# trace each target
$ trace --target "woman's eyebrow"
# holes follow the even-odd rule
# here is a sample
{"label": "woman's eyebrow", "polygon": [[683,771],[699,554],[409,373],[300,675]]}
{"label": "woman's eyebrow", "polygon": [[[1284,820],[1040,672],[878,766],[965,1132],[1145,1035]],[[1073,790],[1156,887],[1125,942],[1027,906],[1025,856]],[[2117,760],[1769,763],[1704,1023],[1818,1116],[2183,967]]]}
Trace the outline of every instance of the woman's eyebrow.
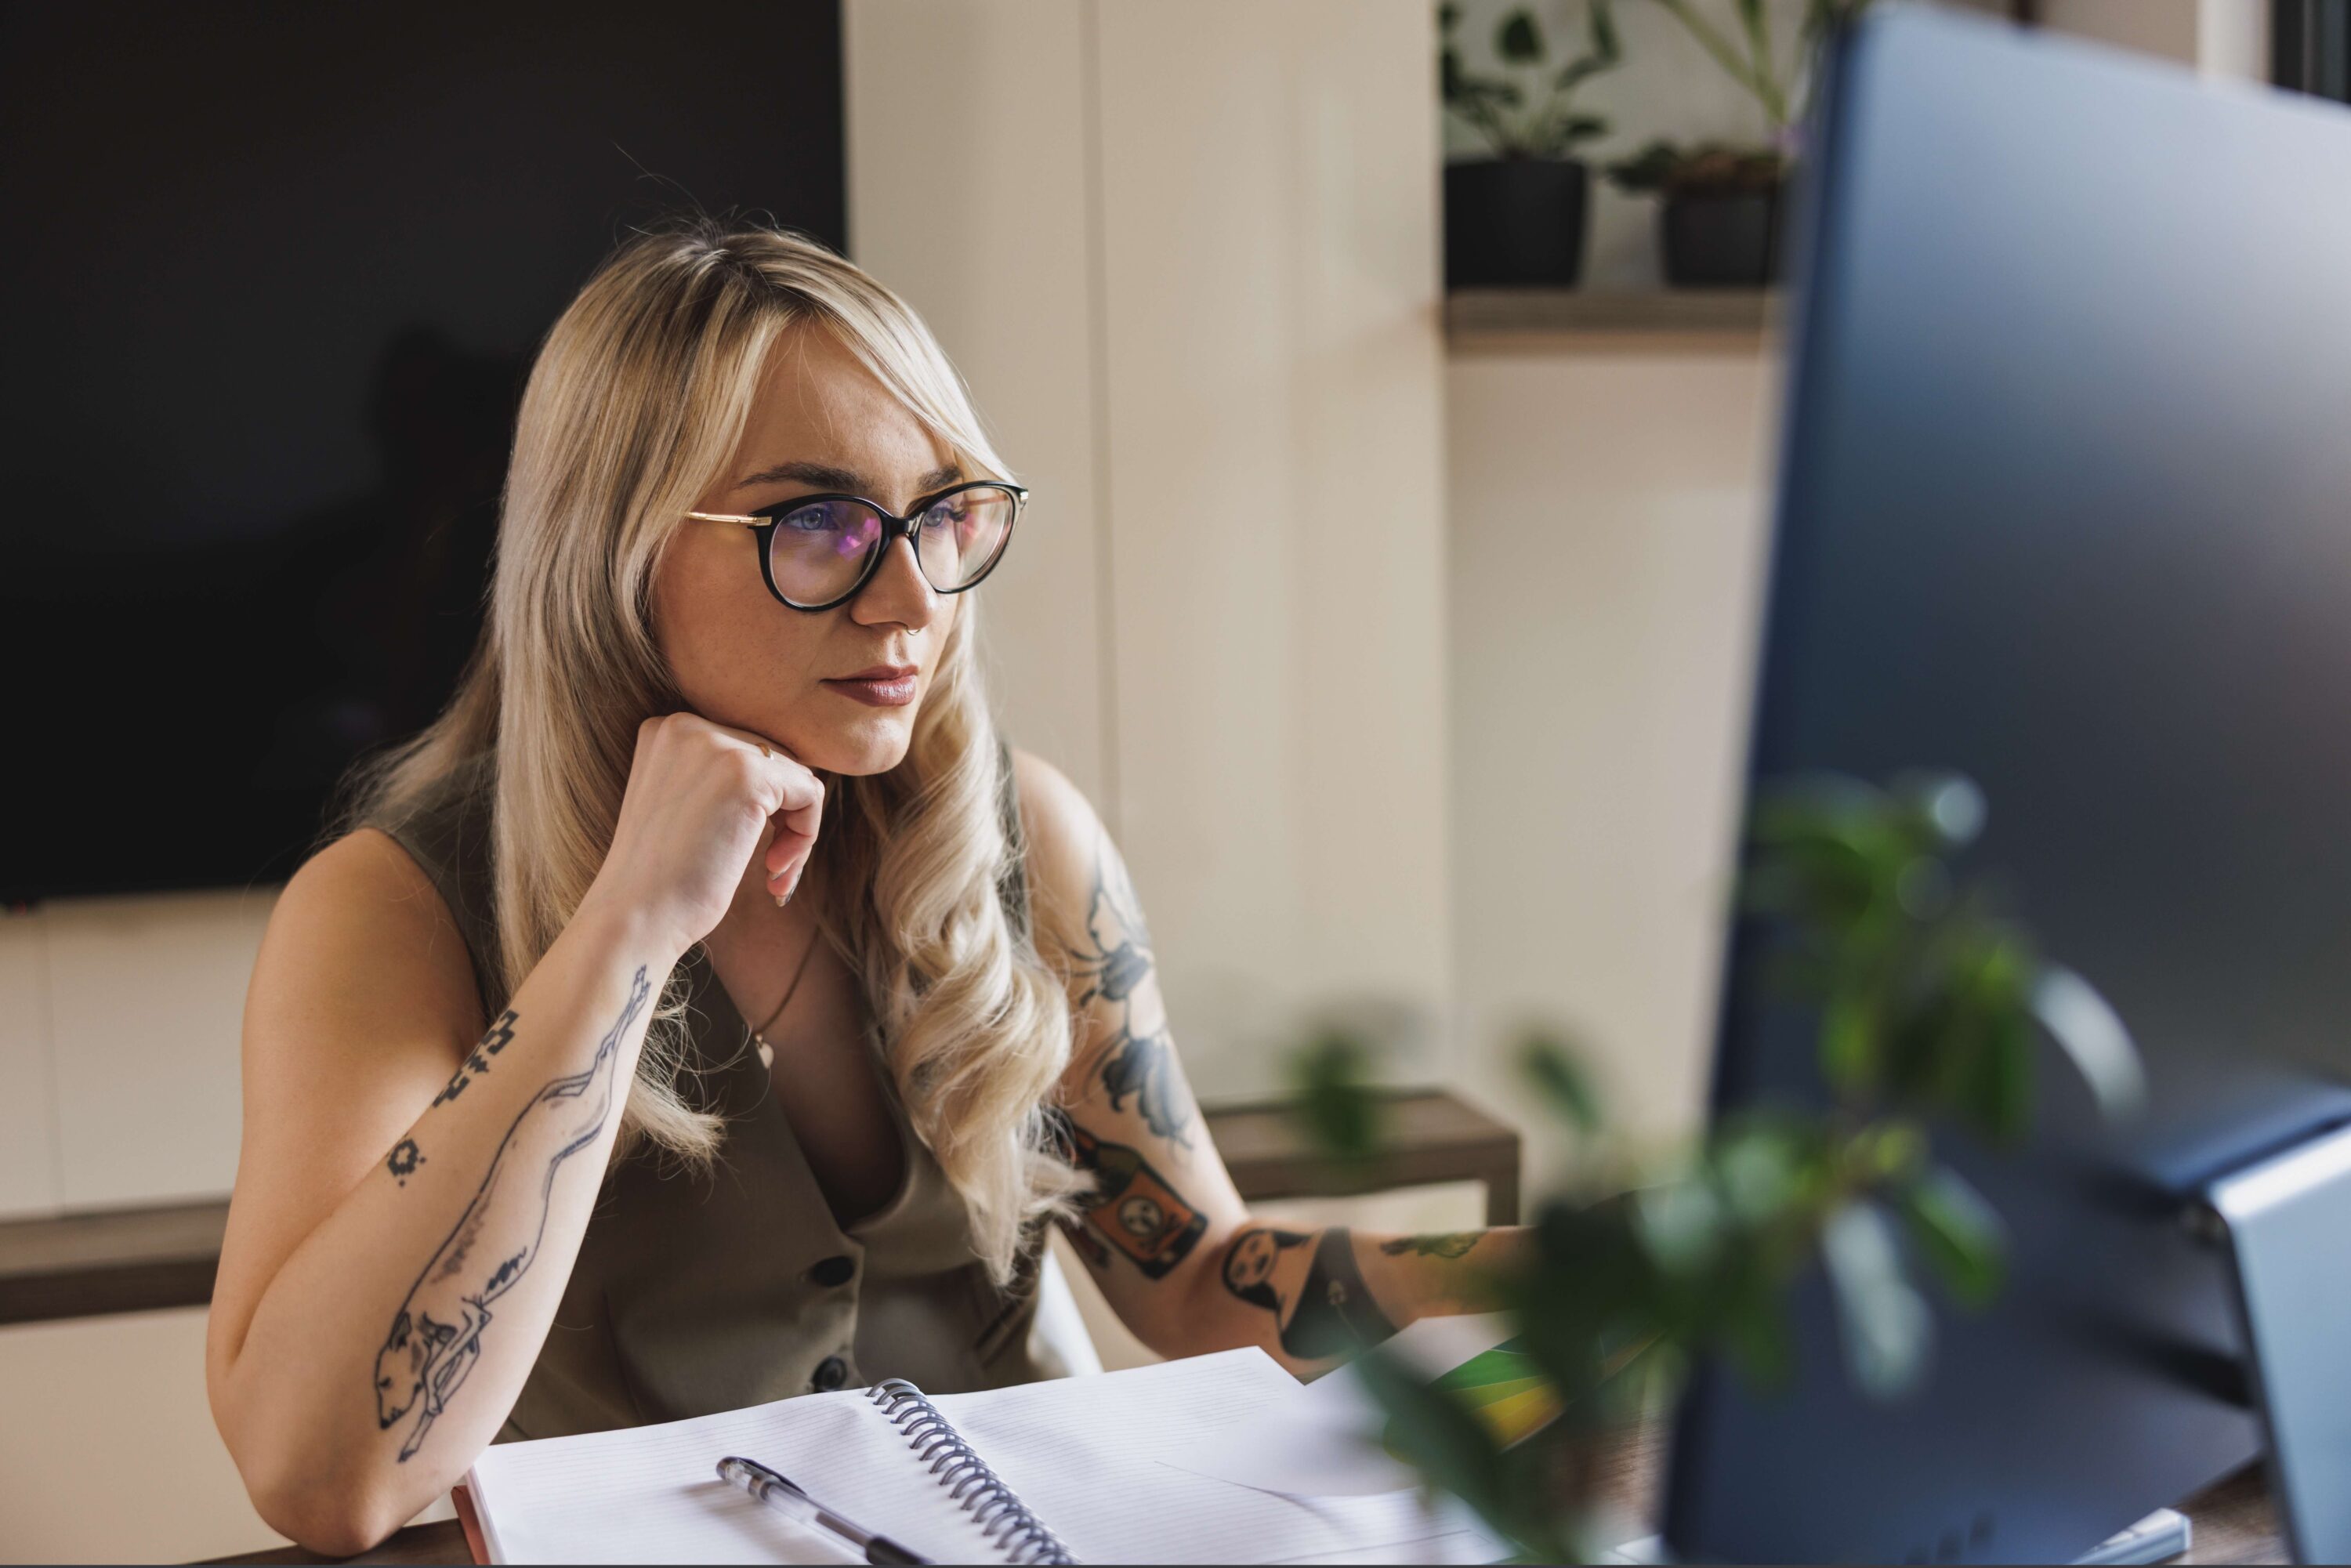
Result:
{"label": "woman's eyebrow", "polygon": [[863,493],[870,484],[866,476],[857,472],[822,464],[795,460],[776,465],[739,480],[735,488],[738,489],[781,482],[801,482],[825,489]]}
{"label": "woman's eyebrow", "polygon": [[[872,481],[862,473],[823,464],[796,460],[780,463],[741,479],[735,487],[739,489],[782,482],[804,483],[823,489],[863,495],[872,492]],[[929,471],[918,478],[914,488],[918,496],[956,483],[963,476],[958,465],[951,463]]]}

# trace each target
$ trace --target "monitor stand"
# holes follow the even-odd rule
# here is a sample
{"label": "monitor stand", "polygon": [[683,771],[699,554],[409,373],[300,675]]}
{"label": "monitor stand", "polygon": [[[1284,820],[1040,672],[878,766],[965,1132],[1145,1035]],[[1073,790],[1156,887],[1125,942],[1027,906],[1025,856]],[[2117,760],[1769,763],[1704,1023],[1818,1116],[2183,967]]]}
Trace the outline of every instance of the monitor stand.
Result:
{"label": "monitor stand", "polygon": [[2294,1560],[2305,1563],[2351,1562],[2351,1127],[2343,1125],[2213,1182],[2204,1196],[2231,1260],[2250,1385],[2265,1429],[2266,1464],[2273,1499]]}
{"label": "monitor stand", "polygon": [[[2251,1389],[2263,1426],[2269,1488],[2294,1562],[2351,1563],[2351,1124],[2325,1131],[2210,1183],[2190,1218],[2229,1251]],[[2189,1550],[2190,1521],[2171,1509],[2160,1510],[2075,1561],[2082,1563],[2153,1563]],[[1633,1564],[1671,1562],[1662,1539],[1653,1536],[1618,1546],[1608,1560]]]}

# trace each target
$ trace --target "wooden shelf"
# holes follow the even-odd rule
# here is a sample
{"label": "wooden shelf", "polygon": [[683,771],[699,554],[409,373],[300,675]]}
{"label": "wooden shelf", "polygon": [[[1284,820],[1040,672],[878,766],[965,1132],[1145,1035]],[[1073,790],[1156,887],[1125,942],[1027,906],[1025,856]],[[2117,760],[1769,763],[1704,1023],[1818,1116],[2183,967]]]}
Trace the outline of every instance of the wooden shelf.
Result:
{"label": "wooden shelf", "polygon": [[1388,1099],[1384,1155],[1359,1173],[1336,1172],[1307,1146],[1284,1101],[1217,1107],[1205,1112],[1210,1133],[1242,1197],[1247,1201],[1346,1195],[1459,1180],[1479,1180],[1487,1187],[1487,1225],[1511,1225],[1519,1221],[1520,1140],[1517,1132],[1441,1089],[1399,1092]]}
{"label": "wooden shelf", "polygon": [[[227,1210],[225,1200],[0,1223],[0,1324],[204,1305],[210,1301]],[[1204,1118],[1245,1200],[1335,1196],[1457,1180],[1479,1180],[1486,1184],[1489,1224],[1514,1224],[1518,1218],[1520,1150],[1518,1133],[1442,1090],[1397,1092],[1390,1101],[1388,1152],[1377,1164],[1359,1173],[1335,1173],[1312,1151],[1280,1101],[1204,1108]]]}
{"label": "wooden shelf", "polygon": [[182,1205],[0,1223],[0,1324],[207,1304],[210,1300],[228,1205],[224,1199]]}
{"label": "wooden shelf", "polygon": [[1643,292],[1567,289],[1473,289],[1452,292],[1445,298],[1445,324],[1449,351],[1458,354],[1576,351],[1758,351],[1775,336],[1782,303],[1776,290],[1664,290]]}

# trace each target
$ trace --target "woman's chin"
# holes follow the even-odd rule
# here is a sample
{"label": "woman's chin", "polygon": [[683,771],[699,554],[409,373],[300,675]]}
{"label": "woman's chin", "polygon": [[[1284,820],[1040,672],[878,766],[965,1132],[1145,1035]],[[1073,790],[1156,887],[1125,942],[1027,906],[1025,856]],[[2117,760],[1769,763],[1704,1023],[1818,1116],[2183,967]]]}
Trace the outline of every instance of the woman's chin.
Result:
{"label": "woman's chin", "polygon": [[878,708],[847,720],[825,726],[796,737],[791,748],[804,766],[839,777],[863,777],[888,772],[903,762],[910,746],[915,705],[894,708]]}

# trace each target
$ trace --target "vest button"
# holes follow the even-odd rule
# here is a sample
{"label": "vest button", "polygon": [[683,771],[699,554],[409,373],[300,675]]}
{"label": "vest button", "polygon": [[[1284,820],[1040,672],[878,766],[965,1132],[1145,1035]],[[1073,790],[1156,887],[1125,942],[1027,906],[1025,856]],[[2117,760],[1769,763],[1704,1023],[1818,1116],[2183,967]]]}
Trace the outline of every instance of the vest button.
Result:
{"label": "vest button", "polygon": [[831,1392],[841,1387],[847,1377],[847,1364],[841,1356],[833,1355],[826,1357],[817,1367],[811,1378],[811,1388],[817,1392]]}
{"label": "vest button", "polygon": [[819,1286],[830,1289],[846,1284],[854,1274],[856,1266],[852,1259],[842,1254],[822,1260],[807,1270],[806,1278]]}

